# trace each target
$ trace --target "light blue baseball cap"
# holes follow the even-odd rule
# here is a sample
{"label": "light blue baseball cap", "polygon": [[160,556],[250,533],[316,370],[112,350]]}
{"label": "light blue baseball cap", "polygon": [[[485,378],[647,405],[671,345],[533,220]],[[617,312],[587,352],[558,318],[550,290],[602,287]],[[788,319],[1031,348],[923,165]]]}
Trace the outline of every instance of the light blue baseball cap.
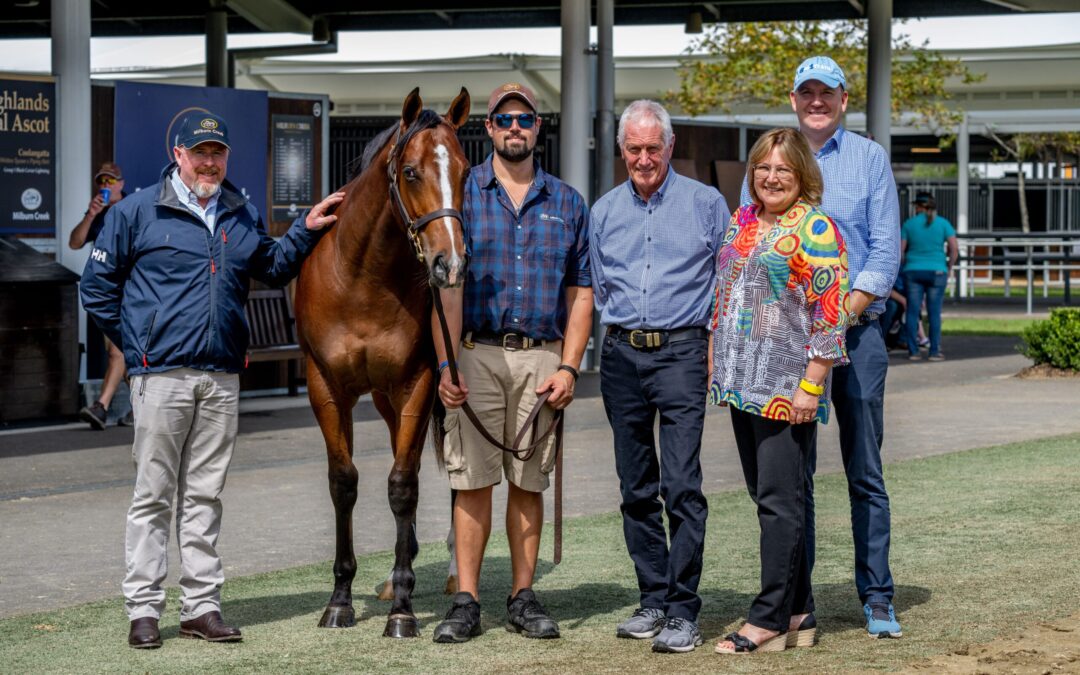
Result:
{"label": "light blue baseball cap", "polygon": [[834,60],[826,56],[813,56],[802,62],[797,69],[794,80],[793,91],[798,89],[805,82],[811,80],[817,80],[832,88],[840,87],[846,89],[846,79],[843,71]]}

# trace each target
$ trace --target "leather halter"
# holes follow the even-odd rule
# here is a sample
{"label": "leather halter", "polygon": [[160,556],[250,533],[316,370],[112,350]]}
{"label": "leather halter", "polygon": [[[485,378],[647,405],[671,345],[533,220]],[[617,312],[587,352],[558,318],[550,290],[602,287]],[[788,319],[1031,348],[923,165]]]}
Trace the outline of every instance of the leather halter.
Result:
{"label": "leather halter", "polygon": [[387,174],[391,201],[394,205],[402,222],[407,227],[407,233],[415,248],[417,257],[420,262],[424,262],[425,258],[419,236],[424,227],[431,222],[440,218],[446,217],[455,218],[464,227],[463,215],[457,210],[452,208],[439,209],[428,213],[414,220],[410,215],[403,202],[398,185],[398,159],[404,147],[398,147],[402,131],[399,125],[395,133],[389,154],[387,165]]}

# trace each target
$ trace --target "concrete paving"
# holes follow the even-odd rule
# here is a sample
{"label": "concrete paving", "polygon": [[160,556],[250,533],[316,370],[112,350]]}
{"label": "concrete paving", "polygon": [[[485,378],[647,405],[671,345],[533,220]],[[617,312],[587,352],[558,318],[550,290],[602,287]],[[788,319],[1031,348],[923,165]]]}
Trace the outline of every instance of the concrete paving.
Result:
{"label": "concrete paving", "polygon": [[[111,428],[103,433],[69,426],[0,434],[0,618],[118,596],[123,572],[123,527],[132,487],[131,429]],[[889,462],[1080,431],[1080,380],[1022,380],[1010,377],[1026,365],[1011,338],[945,338],[944,349],[950,360],[941,363],[911,362],[895,351],[887,384],[885,462]],[[224,518],[220,546],[228,578],[332,559],[334,541],[322,439],[303,398],[243,401],[238,446],[224,495]],[[598,393],[597,377],[586,373],[568,417],[566,441],[566,511],[568,516],[615,511],[619,501],[612,455],[612,437]],[[360,495],[354,520],[357,553],[391,549],[394,523],[385,498],[390,455],[387,431],[368,402],[361,401],[355,412],[356,463],[360,474]],[[709,408],[702,457],[707,492],[743,488],[727,411]],[[422,467],[418,533],[420,540],[441,547],[448,528],[449,497],[445,477],[439,474],[429,452]],[[820,429],[819,473],[841,470],[835,423]],[[366,591],[379,579],[357,579],[357,588]],[[175,586],[177,556],[174,547],[169,585]],[[496,515],[504,506],[505,488],[497,492]],[[551,556],[546,545],[541,557]]]}

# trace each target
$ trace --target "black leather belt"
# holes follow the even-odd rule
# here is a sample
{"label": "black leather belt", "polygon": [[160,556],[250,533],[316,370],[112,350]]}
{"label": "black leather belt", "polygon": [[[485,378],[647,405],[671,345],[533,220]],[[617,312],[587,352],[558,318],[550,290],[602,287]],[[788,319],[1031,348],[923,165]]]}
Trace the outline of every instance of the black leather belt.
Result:
{"label": "black leather belt", "polygon": [[668,330],[650,329],[627,329],[617,326],[610,326],[607,331],[607,335],[611,336],[618,340],[626,342],[636,349],[647,349],[658,348],[668,343],[696,339],[707,339],[709,334],[708,330],[702,327],[691,327]]}
{"label": "black leather belt", "polygon": [[548,341],[537,339],[518,333],[498,333],[490,331],[476,331],[467,334],[463,343],[466,348],[471,348],[472,343],[477,343],[492,346],[497,346],[509,351],[527,350],[541,347]]}

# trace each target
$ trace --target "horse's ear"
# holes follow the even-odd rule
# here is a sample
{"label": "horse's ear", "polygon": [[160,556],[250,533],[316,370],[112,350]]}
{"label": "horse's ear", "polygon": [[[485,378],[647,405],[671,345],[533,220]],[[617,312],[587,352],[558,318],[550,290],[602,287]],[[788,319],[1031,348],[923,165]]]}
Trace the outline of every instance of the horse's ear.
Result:
{"label": "horse's ear", "polygon": [[450,105],[448,111],[444,117],[449,124],[455,129],[459,129],[467,122],[471,106],[471,98],[466,88],[462,87],[460,92]]}
{"label": "horse's ear", "polygon": [[419,116],[423,108],[423,103],[419,93],[419,87],[415,87],[409,94],[404,101],[402,111],[402,128],[407,129],[414,123]]}

